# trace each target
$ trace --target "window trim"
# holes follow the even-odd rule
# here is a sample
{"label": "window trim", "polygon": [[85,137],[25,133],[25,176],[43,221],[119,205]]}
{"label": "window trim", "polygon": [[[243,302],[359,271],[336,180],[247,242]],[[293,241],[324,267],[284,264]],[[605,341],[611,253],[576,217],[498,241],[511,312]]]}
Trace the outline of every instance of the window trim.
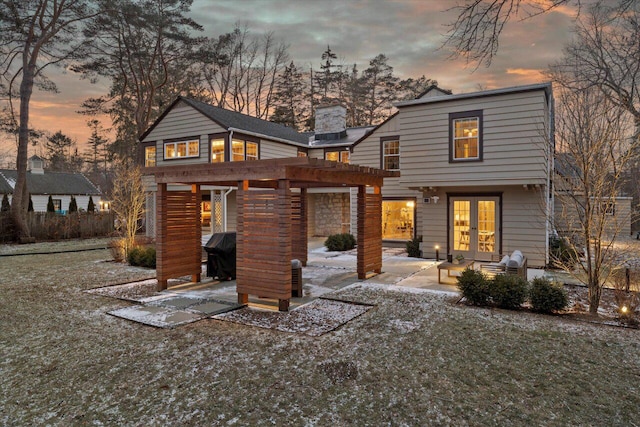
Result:
{"label": "window trim", "polygon": [[[200,156],[201,141],[199,136],[193,136],[195,137],[190,137],[174,139],[164,140],[163,143],[163,160],[168,161],[195,158],[199,158]],[[173,144],[177,153],[177,145],[185,142],[186,146],[186,155],[177,157],[167,157],[167,146]],[[197,155],[189,155],[189,142],[197,142],[198,146]]]}
{"label": "window trim", "polygon": [[[157,148],[155,144],[148,144],[143,147],[143,166],[146,167],[153,167],[157,166]],[[147,150],[150,150],[148,149],[152,149],[154,150],[153,157],[153,163],[154,164],[150,165],[146,162],[151,159],[147,155]]]}
{"label": "window trim", "polygon": [[[401,171],[401,159],[400,136],[389,136],[387,137],[380,137],[380,169],[384,170],[395,171]],[[398,169],[385,169],[384,164],[385,155],[384,152],[384,147],[386,142],[398,142]]]}
{"label": "window trim", "polygon": [[211,144],[213,140],[223,140],[223,159],[221,163],[227,162],[229,161],[228,156],[228,133],[224,132],[225,133],[216,133],[208,135],[208,163],[212,163],[212,144]]}
{"label": "window trim", "polygon": [[[481,162],[483,161],[483,110],[473,110],[461,112],[449,113],[449,163]],[[471,119],[476,117],[478,120],[478,157],[474,158],[461,158],[459,159],[454,157],[454,136],[455,132],[454,125],[454,121],[462,119]]]}
{"label": "window trim", "polygon": [[259,139],[246,136],[242,134],[234,134],[230,139],[229,144],[230,149],[229,152],[229,161],[233,162],[233,144],[234,140],[239,141],[243,143],[243,160],[235,160],[238,161],[247,161],[247,143],[251,143],[256,144],[257,148],[257,158],[253,160],[261,160],[261,144]]}

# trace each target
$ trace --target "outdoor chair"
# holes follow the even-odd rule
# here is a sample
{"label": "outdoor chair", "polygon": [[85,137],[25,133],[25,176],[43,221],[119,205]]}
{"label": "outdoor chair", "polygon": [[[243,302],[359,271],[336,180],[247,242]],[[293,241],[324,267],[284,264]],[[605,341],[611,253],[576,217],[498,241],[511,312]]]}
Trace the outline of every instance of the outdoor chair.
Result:
{"label": "outdoor chair", "polygon": [[527,280],[527,259],[520,250],[516,250],[510,255],[492,255],[492,263],[480,264],[480,270],[490,276],[494,276],[497,274],[517,275]]}

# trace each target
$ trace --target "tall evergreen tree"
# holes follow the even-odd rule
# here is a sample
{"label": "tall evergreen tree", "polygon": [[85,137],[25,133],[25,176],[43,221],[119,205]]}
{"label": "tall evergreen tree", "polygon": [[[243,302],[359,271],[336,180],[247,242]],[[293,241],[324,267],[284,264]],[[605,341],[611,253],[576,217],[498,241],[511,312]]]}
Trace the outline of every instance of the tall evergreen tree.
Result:
{"label": "tall evergreen tree", "polygon": [[72,194],[71,199],[69,204],[68,211],[70,213],[74,213],[78,211],[77,202],[74,196]]}
{"label": "tall evergreen tree", "polygon": [[87,208],[87,212],[92,213],[96,212],[95,211],[95,206],[94,202],[92,198],[90,195]]}
{"label": "tall evergreen tree", "polygon": [[[49,168],[54,171],[65,171],[74,170],[75,163],[73,150],[74,142],[71,138],[64,134],[60,130],[48,137],[45,143],[45,147]],[[77,149],[74,155],[77,156]]]}
{"label": "tall evergreen tree", "polygon": [[55,208],[52,197],[53,196],[49,195],[47,205],[47,213],[53,213],[55,212]]}
{"label": "tall evergreen tree", "polygon": [[31,193],[29,196],[28,212],[34,212],[33,199],[32,201]]}
{"label": "tall evergreen tree", "polygon": [[296,66],[293,61],[284,68],[277,81],[274,98],[275,110],[270,119],[275,122],[280,123],[298,130],[302,129],[308,117],[309,112],[305,107],[304,99],[305,85],[303,74]]}
{"label": "tall evergreen tree", "polygon": [[366,125],[372,125],[378,123],[391,114],[393,107],[392,103],[395,99],[398,78],[393,75],[393,67],[387,64],[388,58],[383,54],[379,54],[369,62],[369,67],[362,72],[363,86],[366,92],[365,97],[365,103]]}

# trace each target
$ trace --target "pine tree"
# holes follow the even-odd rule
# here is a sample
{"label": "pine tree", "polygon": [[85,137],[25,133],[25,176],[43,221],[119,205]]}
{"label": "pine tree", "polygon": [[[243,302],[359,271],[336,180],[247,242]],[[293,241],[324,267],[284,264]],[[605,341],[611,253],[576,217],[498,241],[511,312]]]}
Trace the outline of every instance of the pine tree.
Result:
{"label": "pine tree", "polygon": [[387,64],[387,57],[383,54],[379,54],[369,62],[369,67],[362,72],[363,85],[366,91],[365,111],[366,117],[366,124],[370,125],[378,123],[391,114],[395,93],[397,88],[398,78],[393,75],[393,67]]}
{"label": "pine tree", "polygon": [[73,144],[73,140],[68,136],[63,134],[61,130],[46,139],[45,147],[47,154],[49,168],[54,171],[68,171],[71,162],[72,154],[71,148]]}
{"label": "pine tree", "polygon": [[78,209],[76,200],[74,196],[72,194],[68,210],[69,213],[73,213],[77,212]]}
{"label": "pine tree", "polygon": [[96,212],[95,211],[95,205],[91,196],[90,196],[87,209],[87,212],[92,213]]}
{"label": "pine tree", "polygon": [[304,102],[305,82],[301,71],[295,65],[293,60],[288,67],[287,65],[277,80],[274,96],[274,100],[275,110],[269,120],[288,126],[297,130],[301,130],[308,115],[308,111],[304,106]]}
{"label": "pine tree", "polygon": [[1,205],[0,211],[3,212],[9,212],[11,207],[10,206],[10,205],[7,194],[4,194]]}
{"label": "pine tree", "polygon": [[30,193],[29,197],[28,212],[34,212],[34,208],[32,198]]}

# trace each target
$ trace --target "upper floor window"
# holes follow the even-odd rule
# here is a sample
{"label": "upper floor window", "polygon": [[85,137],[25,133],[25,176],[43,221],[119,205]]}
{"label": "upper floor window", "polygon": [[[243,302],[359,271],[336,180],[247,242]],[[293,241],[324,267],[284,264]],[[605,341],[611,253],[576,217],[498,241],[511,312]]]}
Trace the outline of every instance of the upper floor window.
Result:
{"label": "upper floor window", "polygon": [[149,146],[145,147],[145,158],[144,163],[145,167],[152,167],[156,166],[156,149],[155,145],[153,146]]}
{"label": "upper floor window", "polygon": [[603,201],[601,202],[600,203],[600,210],[607,216],[615,216],[615,202],[609,201]]}
{"label": "upper floor window", "polygon": [[232,142],[232,161],[248,161],[255,160],[259,159],[259,147],[258,143],[249,141],[233,139]]}
{"label": "upper floor window", "polygon": [[167,142],[164,143],[164,159],[174,159],[195,157],[199,157],[199,140],[187,140],[189,141]]}
{"label": "upper floor window", "polygon": [[297,157],[306,157],[308,156],[307,152],[299,150],[297,153]]}
{"label": "upper floor window", "polygon": [[461,161],[482,161],[483,155],[482,124],[482,110],[471,111],[458,113],[449,113],[450,129],[450,154],[449,156],[450,162]]}
{"label": "upper floor window", "polygon": [[382,168],[386,170],[400,170],[400,147],[398,139],[392,139],[390,140],[382,140]]}
{"label": "upper floor window", "polygon": [[224,162],[225,158],[225,139],[212,139],[211,142],[211,162],[213,163]]}
{"label": "upper floor window", "polygon": [[341,151],[329,151],[325,152],[325,159],[327,160],[345,163],[349,164],[349,151],[347,150],[343,150]]}

